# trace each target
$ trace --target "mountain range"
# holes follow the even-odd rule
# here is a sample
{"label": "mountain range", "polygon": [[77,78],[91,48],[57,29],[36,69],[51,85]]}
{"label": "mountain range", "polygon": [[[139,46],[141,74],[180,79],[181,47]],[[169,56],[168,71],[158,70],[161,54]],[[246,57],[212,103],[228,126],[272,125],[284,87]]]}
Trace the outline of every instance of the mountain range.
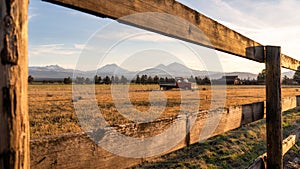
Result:
{"label": "mountain range", "polygon": [[[175,62],[174,63],[167,65],[160,64],[155,67],[139,71],[130,71],[120,67],[115,64],[108,64],[96,70],[92,71],[86,71],[70,69],[66,69],[62,67],[57,65],[53,65],[41,67],[36,66],[32,67],[29,67],[29,75],[33,76],[35,79],[42,80],[58,79],[62,79],[66,77],[82,77],[87,77],[91,78],[97,75],[102,77],[109,76],[117,76],[121,77],[122,75],[129,79],[131,79],[137,75],[143,75],[145,74],[152,77],[156,75],[160,77],[189,77],[191,76],[204,78],[206,76],[210,77],[210,79],[218,79],[225,75],[229,76],[231,75],[235,75],[242,79],[257,79],[257,74],[246,72],[228,72],[224,73],[218,72],[200,70],[196,70],[189,68],[182,64]],[[293,75],[293,72],[286,72],[281,75],[283,76],[287,75],[290,79]]]}

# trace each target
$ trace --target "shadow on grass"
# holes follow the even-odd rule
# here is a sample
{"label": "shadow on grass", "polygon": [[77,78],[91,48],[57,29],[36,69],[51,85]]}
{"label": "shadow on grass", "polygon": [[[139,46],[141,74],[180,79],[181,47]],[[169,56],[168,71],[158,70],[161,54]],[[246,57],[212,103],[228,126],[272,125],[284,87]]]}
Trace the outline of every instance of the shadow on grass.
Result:
{"label": "shadow on grass", "polygon": [[[195,144],[163,156],[152,159],[132,168],[142,168],[146,169],[161,168],[227,168],[246,168],[259,156],[266,152],[266,133],[265,120],[261,120],[251,124],[243,126],[237,129],[215,137],[209,139],[204,142]],[[288,136],[295,128],[299,128],[300,124],[300,115],[299,111],[293,110],[284,113],[283,123],[284,131],[284,138]]]}

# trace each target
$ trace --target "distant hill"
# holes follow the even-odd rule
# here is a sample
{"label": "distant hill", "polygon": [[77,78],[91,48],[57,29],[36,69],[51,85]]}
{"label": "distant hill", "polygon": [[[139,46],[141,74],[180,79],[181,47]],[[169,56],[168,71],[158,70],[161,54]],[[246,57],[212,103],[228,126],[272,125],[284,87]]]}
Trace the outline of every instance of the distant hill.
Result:
{"label": "distant hill", "polygon": [[62,67],[57,65],[53,65],[42,67],[29,67],[29,75],[32,75],[36,79],[62,79],[66,77],[73,77],[74,71],[76,76],[80,76],[92,78],[95,74],[102,77],[107,76],[114,76],[112,75],[122,76],[123,75],[128,78],[131,79],[137,75],[137,74],[141,75],[145,74],[149,76],[153,76],[157,75],[160,77],[189,77],[191,76],[205,78],[203,77],[207,76],[211,79],[218,79],[225,75],[237,75],[241,79],[256,79],[257,75],[252,73],[244,72],[230,72],[226,73],[207,71],[203,71],[191,69],[187,67],[182,64],[174,62],[174,63],[167,65],[160,64],[153,68],[143,70],[134,72],[135,71],[129,71],[120,67],[115,64],[109,64],[102,67],[96,70],[92,71],[85,71],[70,69],[66,69]]}
{"label": "distant hill", "polygon": [[[66,77],[72,77],[74,72],[74,70],[72,69],[66,69],[61,67],[57,65],[49,65],[51,66],[39,67],[29,67],[29,75],[31,75],[36,79],[42,79],[40,80],[47,79],[62,79]],[[85,74],[85,72],[83,71],[76,70],[77,73],[82,75],[83,77]]]}
{"label": "distant hill", "polygon": [[240,77],[238,78],[245,79],[256,79],[257,77],[257,75],[252,73],[244,72],[235,72],[225,73],[209,71],[203,71],[191,69],[179,63],[175,63],[177,62],[167,65],[165,65],[161,64],[153,68],[147,69],[140,72],[139,74],[145,74],[153,76],[157,75],[160,76],[167,76],[190,77],[191,75],[203,78],[206,76],[210,77],[212,79],[218,79],[225,75],[236,75]]}
{"label": "distant hill", "polygon": [[123,75],[127,77],[132,75],[134,73],[122,68],[115,64],[108,64],[98,69],[93,71],[89,71],[88,74],[90,74],[94,76],[96,74],[102,76],[111,76],[109,77],[113,76],[118,75],[116,76],[121,76]]}

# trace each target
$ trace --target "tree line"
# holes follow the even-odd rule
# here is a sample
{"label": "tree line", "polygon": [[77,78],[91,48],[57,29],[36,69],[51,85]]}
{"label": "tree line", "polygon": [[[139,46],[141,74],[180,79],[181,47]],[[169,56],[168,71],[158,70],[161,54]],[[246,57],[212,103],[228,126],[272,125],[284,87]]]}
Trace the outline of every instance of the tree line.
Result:
{"label": "tree line", "polygon": [[[176,82],[175,78],[167,77],[160,77],[156,75],[154,77],[146,75],[137,75],[134,79],[130,80],[129,80],[124,76],[118,77],[120,76],[107,76],[103,77],[96,75],[95,75],[92,81],[89,77],[76,77],[74,80],[70,77],[64,78],[63,83],[66,84],[73,84],[71,83],[78,84],[126,84],[130,83],[135,84],[145,84],[143,85],[150,84],[169,83],[174,83]],[[210,84],[211,82],[209,78],[207,77],[204,78],[196,77],[191,76],[188,80],[190,82],[194,82],[200,85]]]}
{"label": "tree line", "polygon": [[[70,77],[67,77],[61,80],[44,80],[39,82],[46,83],[53,83],[74,84],[126,84],[130,83],[135,84],[150,84],[169,83],[174,83],[176,82],[175,78],[167,77],[160,77],[156,75],[154,77],[146,75],[137,75],[134,79],[130,80],[129,80],[124,76],[122,75],[121,77],[117,76],[105,76],[103,77],[96,75],[91,79],[88,77],[77,77],[74,79]],[[188,80],[190,82],[194,82],[200,85],[210,84],[211,82],[209,78],[208,77],[204,77],[203,79],[199,77],[195,77],[191,76]],[[33,76],[29,75],[28,78],[28,83],[31,83],[36,82]]]}
{"label": "tree line", "polygon": [[[292,78],[290,78],[285,75],[282,79],[282,84],[287,85],[295,85],[300,84],[300,68],[298,68],[295,72]],[[258,74],[257,79],[257,83],[260,84],[265,84],[266,78],[266,69],[264,69]]]}
{"label": "tree line", "polygon": [[[170,83],[175,83],[175,79],[170,77],[160,77],[156,75],[154,77],[146,75],[137,75],[134,79],[130,80],[129,80],[124,76],[122,75],[121,77],[117,76],[105,76],[103,77],[96,75],[91,79],[87,77],[77,77],[74,79],[70,78],[72,77],[67,77],[62,80],[52,81],[50,81],[44,80],[43,83],[54,83],[54,82],[66,84],[73,84],[71,83],[78,84],[126,84],[130,83],[135,84],[149,84]],[[258,74],[257,79],[241,79],[239,84],[250,85],[265,84],[266,76],[266,70],[264,69]],[[293,78],[289,78],[285,75],[282,79],[282,84],[287,85],[291,85],[300,84],[300,68],[294,73]],[[207,77],[202,78],[190,76],[191,77],[187,78],[189,82],[194,82],[198,84],[199,85],[207,85],[211,84],[211,80]],[[28,83],[31,83],[35,81],[33,76],[29,75],[28,78]]]}

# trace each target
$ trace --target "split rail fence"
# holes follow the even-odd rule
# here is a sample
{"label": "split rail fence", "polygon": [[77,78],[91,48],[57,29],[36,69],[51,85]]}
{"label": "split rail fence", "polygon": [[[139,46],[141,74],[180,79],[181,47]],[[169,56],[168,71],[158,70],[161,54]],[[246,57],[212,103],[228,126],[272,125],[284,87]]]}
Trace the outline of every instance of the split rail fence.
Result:
{"label": "split rail fence", "polygon": [[[174,0],[87,0],[83,1],[75,0],[45,0],[45,1],[63,6],[101,17],[116,19],[120,22],[188,42],[210,48],[265,64],[267,73],[266,82],[266,103],[262,102],[239,106],[224,108],[222,118],[216,130],[212,136],[217,135],[263,118],[266,113],[267,131],[267,158],[265,155],[258,159],[251,167],[262,168],[266,166],[271,169],[283,168],[282,156],[295,142],[298,138],[299,134],[292,135],[283,142],[281,118],[283,110],[299,106],[299,97],[283,99],[281,97],[281,67],[296,71],[300,65],[299,61],[281,53],[281,48],[276,46],[265,46],[233,30]],[[129,159],[117,156],[102,149],[88,139],[85,133],[68,134],[29,141],[29,126],[27,92],[28,62],[28,34],[28,0],[8,0],[0,2],[0,48],[1,54],[0,75],[0,106],[1,110],[0,117],[0,168],[30,168],[51,168],[83,168],[88,166],[92,168],[113,168],[128,167],[139,163],[146,159]],[[204,112],[200,112],[194,125],[185,139],[170,151],[171,152],[199,141],[199,135],[205,119]],[[127,125],[121,126],[116,130],[125,131],[129,128],[138,127],[137,132],[147,135],[157,128],[163,129],[164,123],[171,123],[176,119],[163,119],[152,123],[153,128],[142,130],[150,124]],[[147,12],[151,13],[155,12],[167,14],[187,21],[179,24],[170,22],[163,17],[154,17],[129,19],[125,16]],[[184,116],[176,118],[183,121],[182,132],[186,132],[189,120]],[[196,31],[201,30],[203,34]]]}

